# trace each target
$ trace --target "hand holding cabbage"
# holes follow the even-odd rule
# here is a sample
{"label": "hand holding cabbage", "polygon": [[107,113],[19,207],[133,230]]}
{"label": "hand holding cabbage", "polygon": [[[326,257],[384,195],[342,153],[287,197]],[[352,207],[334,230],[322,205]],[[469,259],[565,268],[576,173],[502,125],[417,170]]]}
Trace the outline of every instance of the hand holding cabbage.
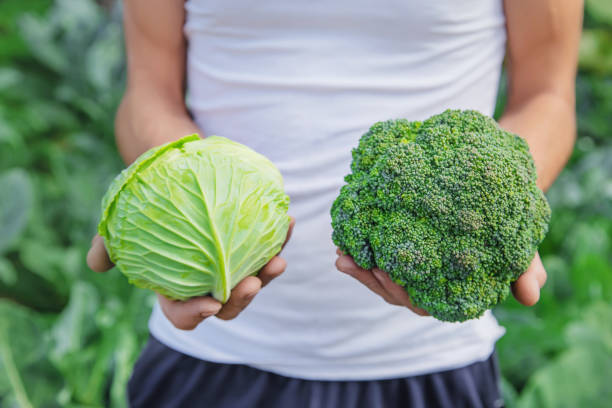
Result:
{"label": "hand holding cabbage", "polygon": [[[166,297],[160,299],[167,316],[179,328],[194,328],[199,318],[217,313],[220,318],[232,318],[247,304],[261,286],[284,270],[285,262],[276,256],[289,234],[291,218],[287,215],[288,197],[284,192],[281,175],[271,162],[247,147],[220,137],[210,137],[202,140],[193,135],[148,151],[116,178],[103,199],[103,208],[99,231],[108,250],[109,259],[105,261],[102,240],[95,237],[88,259],[93,270],[105,270],[113,261],[134,285],[155,290]],[[186,322],[185,315],[192,316]],[[261,271],[259,277],[252,276]]]}

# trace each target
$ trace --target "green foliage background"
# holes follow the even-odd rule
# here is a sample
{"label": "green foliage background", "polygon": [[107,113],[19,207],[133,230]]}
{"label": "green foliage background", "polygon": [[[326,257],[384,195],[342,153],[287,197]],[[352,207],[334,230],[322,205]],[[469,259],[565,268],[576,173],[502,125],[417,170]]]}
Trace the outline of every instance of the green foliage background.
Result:
{"label": "green foliage background", "polygon": [[[0,1],[0,217],[0,407],[126,406],[126,385],[133,364],[147,336],[147,320],[153,300],[149,292],[130,287],[117,270],[102,275],[91,272],[85,265],[85,256],[98,219],[100,199],[114,175],[122,168],[113,140],[113,116],[123,88],[124,64],[119,7],[113,2],[57,0],[4,0]],[[579,137],[571,161],[548,194],[554,212],[550,232],[540,249],[550,277],[537,306],[527,309],[510,300],[494,311],[508,332],[497,345],[504,378],[503,389],[508,407],[608,407],[612,398],[612,178],[612,12],[607,0],[587,0],[577,91]],[[504,88],[502,83],[499,108],[503,108]]]}

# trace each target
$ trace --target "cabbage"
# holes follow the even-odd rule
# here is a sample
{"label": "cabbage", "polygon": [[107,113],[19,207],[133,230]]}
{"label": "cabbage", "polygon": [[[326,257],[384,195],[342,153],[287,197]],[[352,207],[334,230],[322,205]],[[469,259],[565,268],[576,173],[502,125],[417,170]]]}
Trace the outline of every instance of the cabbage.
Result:
{"label": "cabbage", "polygon": [[282,178],[279,171],[268,159],[245,146],[222,137],[214,136],[201,139],[195,134],[147,151],[114,179],[102,201],[102,214],[98,230],[104,241],[110,258],[135,286],[151,289],[173,299],[184,299],[209,294],[222,302],[227,302],[233,287],[244,278],[254,274],[279,252],[287,234],[290,219],[287,213],[290,198],[284,193]]}

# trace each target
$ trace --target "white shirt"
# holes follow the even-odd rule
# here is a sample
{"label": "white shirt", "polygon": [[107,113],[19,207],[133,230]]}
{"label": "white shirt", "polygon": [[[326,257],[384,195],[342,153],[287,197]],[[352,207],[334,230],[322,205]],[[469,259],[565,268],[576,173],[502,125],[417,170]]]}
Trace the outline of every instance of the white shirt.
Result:
{"label": "white shirt", "polygon": [[479,319],[461,323],[444,323],[430,317],[420,317],[405,308],[389,305],[363,285],[335,269],[335,247],[331,241],[330,208],[350,167],[351,150],[373,122],[394,118],[424,119],[447,108],[475,109],[489,115],[493,112],[506,41],[502,0],[440,0],[430,1],[396,0],[307,1],[289,0],[188,0],[184,30],[188,39],[187,77],[189,106],[205,135],[222,135],[249,146],[273,161],[281,171],[291,200],[290,213],[298,220],[292,238],[282,254],[289,264],[285,273],[262,290],[239,317],[229,322],[210,317],[191,332],[175,329],[156,305],[149,325],[153,335],[172,348],[195,357],[216,362],[245,364],[292,377],[323,380],[380,379],[420,374],[454,368],[487,358],[503,331],[489,312]]}

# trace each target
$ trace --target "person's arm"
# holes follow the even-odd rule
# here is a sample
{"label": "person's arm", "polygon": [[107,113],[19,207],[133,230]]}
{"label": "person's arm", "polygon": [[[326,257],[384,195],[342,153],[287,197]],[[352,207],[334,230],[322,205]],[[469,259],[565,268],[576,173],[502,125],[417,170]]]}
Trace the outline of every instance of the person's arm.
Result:
{"label": "person's arm", "polygon": [[[583,13],[583,0],[505,0],[505,8],[507,31],[507,55],[508,97],[506,109],[499,122],[502,127],[523,137],[528,143],[535,163],[538,176],[537,185],[545,191],[550,187],[566,163],[572,151],[576,135],[575,94],[575,81]],[[529,268],[513,285],[513,292],[518,301],[526,305],[533,305],[539,300],[540,290],[546,280],[546,271],[537,253]]]}
{"label": "person's arm", "polygon": [[505,9],[507,25],[507,54],[508,98],[505,111],[499,121],[500,125],[507,130],[517,134],[527,140],[537,168],[539,187],[545,190],[549,188],[562,169],[572,152],[576,131],[575,102],[575,82],[579,44],[582,25],[583,0],[506,0]]}
{"label": "person's arm", "polygon": [[[127,87],[116,116],[115,127],[117,144],[124,160],[128,165],[146,150],[189,134],[201,132],[189,116],[184,101],[185,61],[186,46],[183,32],[184,16],[184,0],[125,0],[124,5],[124,23],[128,66]],[[175,301],[158,294],[162,310],[171,323],[177,328],[187,330],[195,328],[202,320],[213,315],[224,320],[235,318],[250,302],[260,289],[284,271],[286,266],[285,260],[276,255],[256,276],[245,277],[233,290],[227,303],[222,304],[210,296],[197,297],[186,301]],[[102,237],[95,235],[86,262],[93,271],[103,272],[113,267],[105,248]],[[294,222],[292,220],[287,237],[289,239]]]}
{"label": "person's arm", "polygon": [[184,88],[185,78],[186,43],[182,28],[185,17],[184,0],[129,0],[124,3],[124,22],[127,59],[127,87],[116,115],[115,126],[117,144],[124,161],[128,164],[132,162],[143,152],[153,147],[179,138],[187,134],[198,133],[202,136],[201,132],[188,114],[185,104]]}
{"label": "person's arm", "polygon": [[[582,0],[506,0],[505,8],[508,44],[507,54],[509,91],[507,107],[499,123],[504,128],[523,137],[528,143],[536,165],[539,187],[545,190],[549,188],[567,161],[572,150],[576,131],[575,106],[575,83],[578,49],[582,23]],[[389,303],[408,307],[417,314],[426,315],[425,311],[414,307],[405,291],[380,270],[365,270],[356,265],[350,256],[338,253],[337,268],[355,278],[381,296]],[[512,286],[513,295],[524,305],[531,306],[539,300],[540,290],[546,280],[546,272],[537,252],[531,265]]]}

